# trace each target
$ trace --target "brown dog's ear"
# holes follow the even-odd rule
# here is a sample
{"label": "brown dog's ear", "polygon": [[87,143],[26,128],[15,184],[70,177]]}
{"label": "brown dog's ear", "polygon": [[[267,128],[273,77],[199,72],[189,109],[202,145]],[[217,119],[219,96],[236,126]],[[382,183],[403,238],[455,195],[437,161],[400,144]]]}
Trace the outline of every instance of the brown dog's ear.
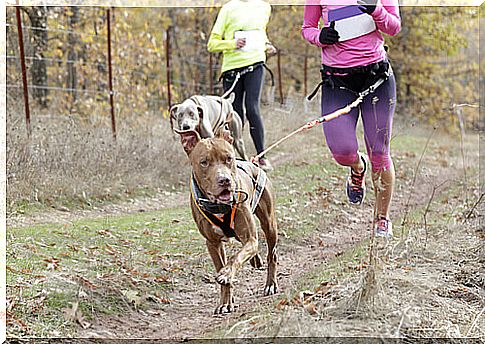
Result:
{"label": "brown dog's ear", "polygon": [[173,121],[177,119],[175,115],[177,110],[179,106],[179,104],[176,104],[171,107],[169,111],[170,117],[170,123],[172,131],[174,131]]}
{"label": "brown dog's ear", "polygon": [[234,141],[234,138],[231,136],[230,131],[228,126],[227,121],[216,131],[215,136],[217,138],[221,138],[223,139],[232,145]]}
{"label": "brown dog's ear", "polygon": [[184,150],[188,156],[189,155],[201,139],[199,133],[193,130],[181,131],[175,129],[174,131],[181,136],[181,142],[184,149]]}

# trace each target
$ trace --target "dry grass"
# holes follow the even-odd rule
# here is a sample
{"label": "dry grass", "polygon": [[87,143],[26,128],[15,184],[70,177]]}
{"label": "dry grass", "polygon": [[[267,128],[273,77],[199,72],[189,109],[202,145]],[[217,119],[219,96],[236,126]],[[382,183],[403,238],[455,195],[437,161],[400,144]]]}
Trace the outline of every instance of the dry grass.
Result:
{"label": "dry grass", "polygon": [[[168,121],[158,114],[147,117],[118,118],[117,130],[118,134],[117,140],[113,141],[108,115],[103,117],[93,114],[86,118],[78,116],[50,116],[44,113],[33,113],[32,118],[32,136],[29,140],[26,135],[25,121],[21,104],[13,104],[14,97],[9,97],[7,120],[7,185],[8,213],[22,212],[36,206],[53,206],[59,208],[75,206],[89,206],[102,201],[108,201],[169,190],[185,185],[186,173],[186,158],[179,144],[178,138],[171,133]],[[309,118],[318,116],[318,101],[302,106],[301,96],[289,96],[284,106],[272,103],[266,98],[262,110],[266,125],[266,140],[268,144],[280,137],[281,133],[300,125]],[[248,152],[255,153],[246,123],[245,139]]]}
{"label": "dry grass", "polygon": [[66,206],[75,203],[89,205],[97,201],[129,196],[144,190],[170,189],[182,179],[185,162],[184,157],[170,131],[167,121],[155,116],[149,120],[138,118],[128,121],[124,119],[118,123],[118,136],[116,141],[113,140],[109,123],[85,123],[80,118],[66,116],[62,117],[32,116],[32,136],[29,140],[26,135],[25,124],[20,111],[9,110],[7,125],[7,198],[10,212],[20,209],[24,204]]}

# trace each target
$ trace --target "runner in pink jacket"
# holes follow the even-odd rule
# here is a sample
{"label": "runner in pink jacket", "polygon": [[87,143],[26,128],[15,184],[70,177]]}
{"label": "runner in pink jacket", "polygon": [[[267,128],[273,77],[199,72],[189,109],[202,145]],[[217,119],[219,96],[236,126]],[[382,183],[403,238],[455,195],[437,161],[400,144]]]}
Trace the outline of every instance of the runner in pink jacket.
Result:
{"label": "runner in pink jacket", "polygon": [[[353,204],[362,204],[365,196],[365,174],[367,170],[367,159],[359,152],[356,134],[356,124],[361,113],[363,123],[365,144],[372,168],[372,178],[376,192],[376,222],[375,232],[377,236],[392,237],[392,224],[389,218],[389,209],[392,196],[395,178],[394,168],[390,154],[390,143],[393,117],[396,101],[396,88],[395,81],[385,48],[382,33],[395,36],[400,30],[401,26],[397,0],[338,0],[308,0],[305,5],[302,35],[305,40],[322,49],[322,115],[328,114],[353,102],[359,94],[381,78],[386,79],[374,92],[366,96],[360,106],[354,109],[348,114],[323,124],[327,144],[334,158],[339,164],[350,167],[350,174],[346,185],[349,202]],[[323,18],[323,28],[319,27],[319,20]]]}

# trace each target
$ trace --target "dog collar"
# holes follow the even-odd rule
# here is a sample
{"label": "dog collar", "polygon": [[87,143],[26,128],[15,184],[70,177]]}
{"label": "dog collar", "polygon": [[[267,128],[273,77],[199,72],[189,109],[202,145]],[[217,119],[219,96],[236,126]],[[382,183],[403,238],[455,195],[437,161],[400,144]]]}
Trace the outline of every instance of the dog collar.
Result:
{"label": "dog collar", "polygon": [[[226,237],[237,237],[234,228],[234,220],[235,214],[238,204],[246,201],[250,196],[240,190],[240,180],[238,177],[236,191],[232,196],[231,204],[217,203],[209,201],[198,185],[193,172],[192,174],[190,184],[191,200],[204,218],[215,227],[219,227],[223,232]],[[253,191],[251,195],[250,206],[251,212],[254,213],[263,193],[267,181],[266,174],[262,169],[258,167],[258,173],[255,179],[250,168],[255,166],[250,162],[240,160],[236,160],[236,167],[251,178],[253,185]],[[241,194],[243,194],[247,197],[241,200]]]}
{"label": "dog collar", "polygon": [[[233,194],[231,204],[227,204],[210,202],[201,191],[195,179],[195,176],[192,174],[190,185],[192,201],[202,216],[210,223],[214,226],[220,228],[226,237],[236,237],[236,234],[234,230],[234,219],[238,203],[240,202],[240,191]],[[236,185],[239,189],[239,178]],[[237,193],[237,201],[235,194]]]}
{"label": "dog collar", "polygon": [[230,204],[226,203],[218,203],[209,201],[207,197],[203,193],[198,185],[194,175],[192,173],[191,182],[191,192],[193,199],[202,210],[211,214],[226,214],[230,212],[235,203],[235,196],[233,192],[232,199]]}

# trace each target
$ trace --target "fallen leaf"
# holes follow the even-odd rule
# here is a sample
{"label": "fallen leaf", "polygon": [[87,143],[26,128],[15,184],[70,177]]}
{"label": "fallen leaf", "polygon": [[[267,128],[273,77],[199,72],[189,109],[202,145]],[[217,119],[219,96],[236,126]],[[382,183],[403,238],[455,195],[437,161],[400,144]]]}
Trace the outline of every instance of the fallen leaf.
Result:
{"label": "fallen leaf", "polygon": [[154,295],[151,294],[146,296],[146,299],[154,302],[166,304],[170,304],[171,302],[171,300],[167,298],[163,297],[160,296],[156,294]]}
{"label": "fallen leaf", "polygon": [[108,253],[108,254],[112,255],[119,254],[119,251],[117,250],[112,246],[108,244],[107,243],[105,248]]}
{"label": "fallen leaf", "polygon": [[96,285],[91,282],[87,279],[81,276],[78,279],[81,285],[82,285],[91,289],[96,289],[97,287]]}
{"label": "fallen leaf", "polygon": [[305,305],[304,309],[309,313],[309,314],[314,315],[318,313],[318,309],[316,305],[312,303]]}
{"label": "fallen leaf", "polygon": [[42,260],[46,263],[46,265],[48,270],[54,270],[58,268],[59,266],[59,262],[60,260],[54,257],[53,257]]}
{"label": "fallen leaf", "polygon": [[113,235],[110,231],[102,229],[98,231],[97,232],[97,233],[103,236],[113,237]]}
{"label": "fallen leaf", "polygon": [[165,282],[170,282],[170,278],[167,276],[155,276],[154,279],[156,282],[162,282],[167,283]]}

